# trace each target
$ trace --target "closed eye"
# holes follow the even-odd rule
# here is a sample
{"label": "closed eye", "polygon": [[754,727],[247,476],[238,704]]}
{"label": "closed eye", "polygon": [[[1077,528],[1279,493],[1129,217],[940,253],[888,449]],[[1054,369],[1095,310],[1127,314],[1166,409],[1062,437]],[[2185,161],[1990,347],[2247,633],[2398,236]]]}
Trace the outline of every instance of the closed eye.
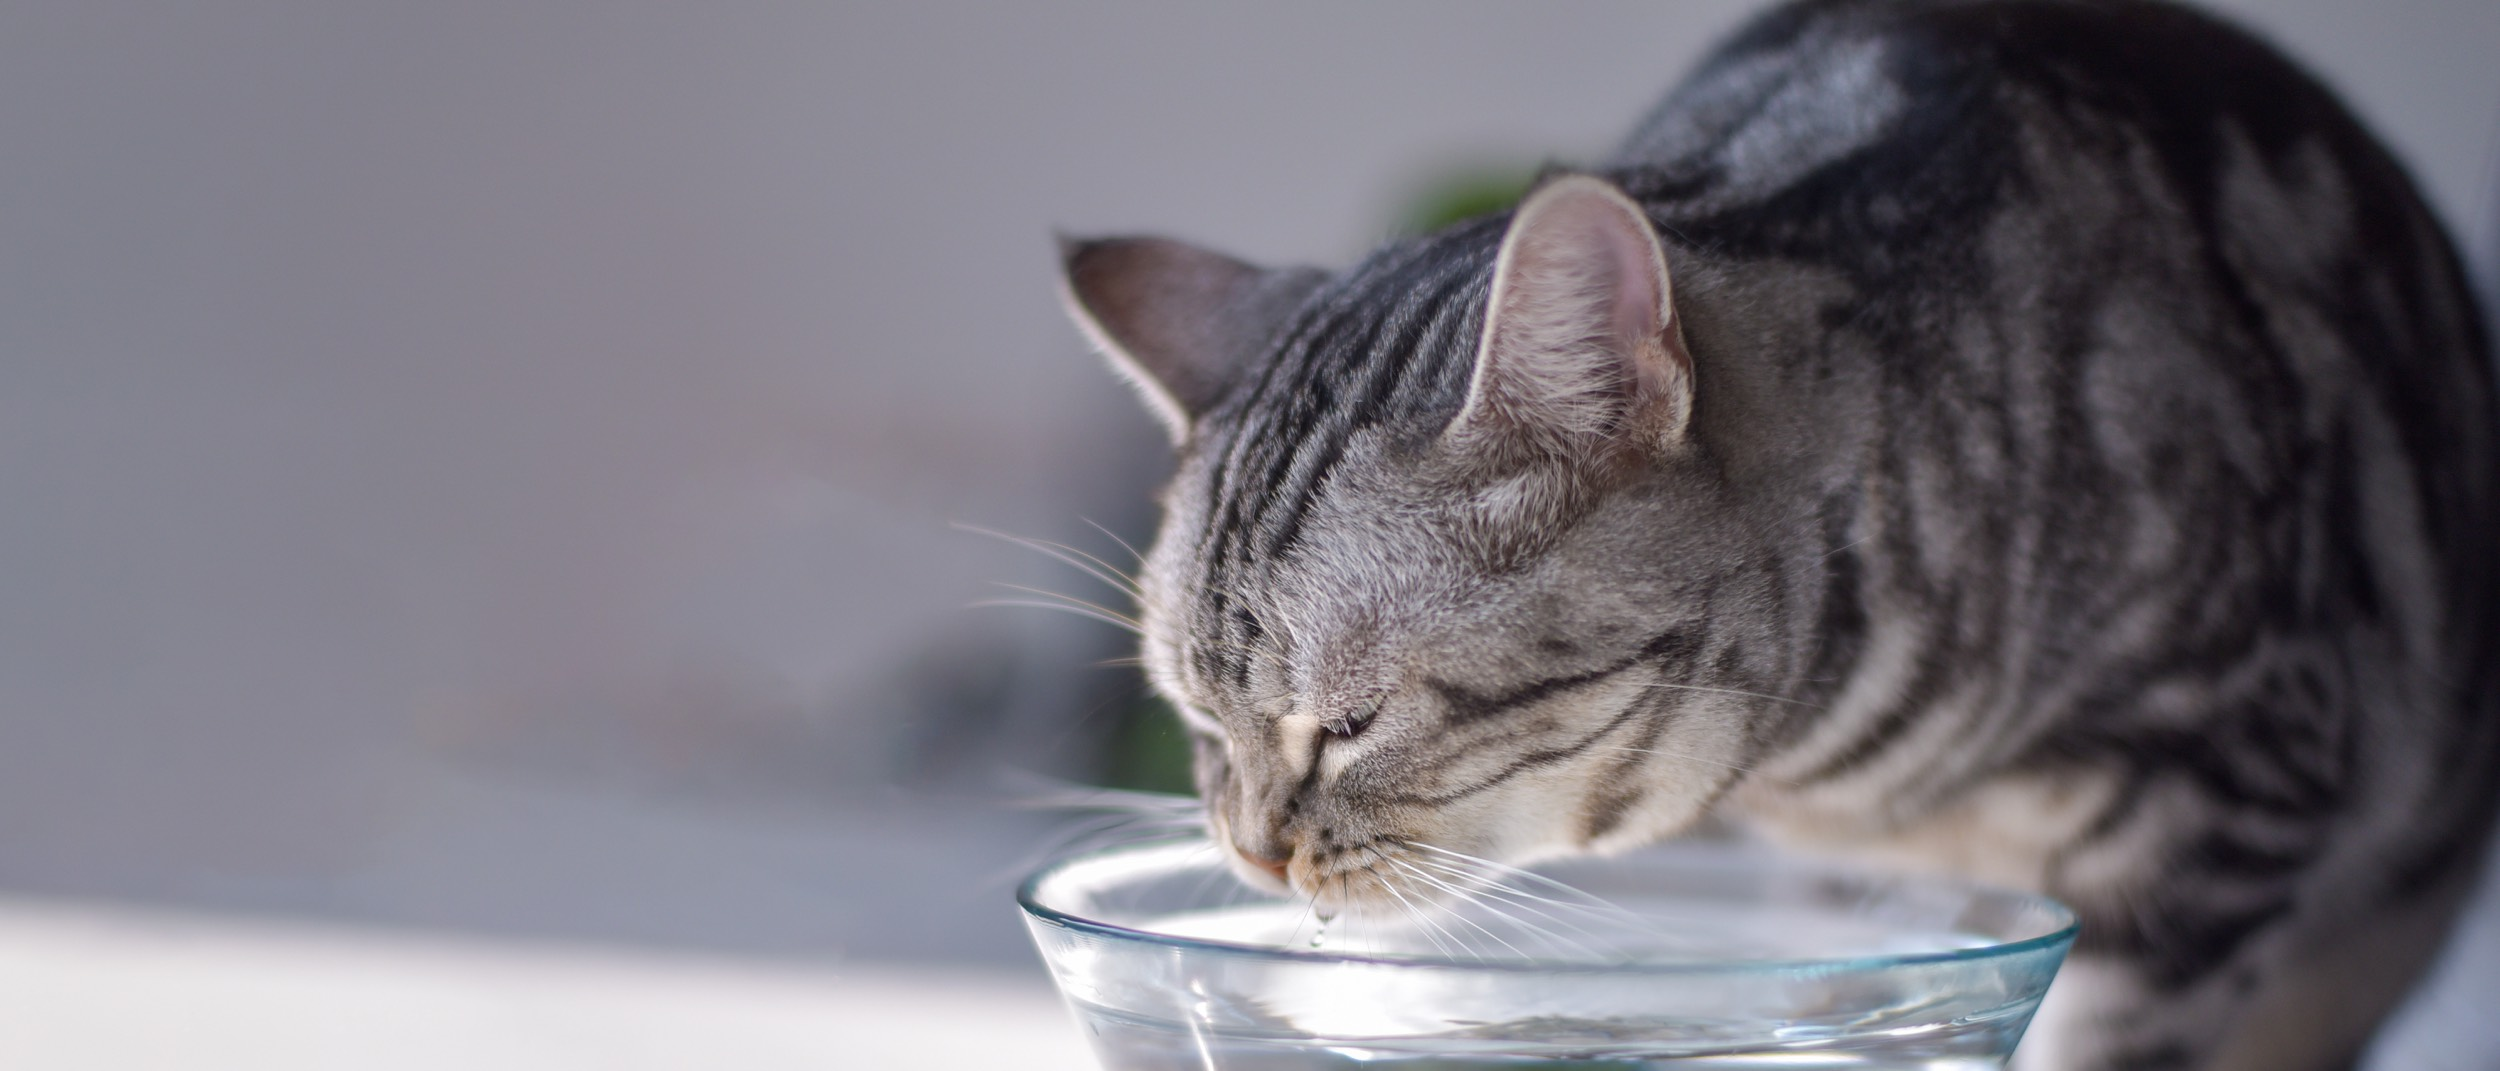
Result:
{"label": "closed eye", "polygon": [[1351,738],[1357,735],[1374,720],[1385,700],[1380,697],[1375,697],[1353,712],[1323,719],[1322,728],[1329,735],[1340,738]]}

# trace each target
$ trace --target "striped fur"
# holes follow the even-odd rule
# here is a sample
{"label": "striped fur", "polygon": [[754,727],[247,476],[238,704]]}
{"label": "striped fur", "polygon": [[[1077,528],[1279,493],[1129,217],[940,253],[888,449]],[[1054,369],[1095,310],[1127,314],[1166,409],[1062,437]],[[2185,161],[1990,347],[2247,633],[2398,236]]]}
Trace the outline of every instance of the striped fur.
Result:
{"label": "striped fur", "polygon": [[[1070,247],[1071,297],[1104,345],[1169,394],[1182,457],[1144,578],[1147,661],[1157,686],[1189,712],[1209,811],[1255,882],[1285,881],[1326,904],[1419,895],[1387,864],[1419,842],[1514,861],[1649,842],[1716,810],[1794,844],[2047,889],[2085,916],[2077,961],[2024,1056],[2032,1069],[2326,1069],[2345,1065],[2434,953],[2489,827],[2500,770],[2500,430],[2486,340],[2446,240],[2399,168],[2324,91],[2259,43],[2188,11],[2138,2],[1832,3],[1782,7],[1726,43],[1593,177],[1555,178],[1522,211],[1391,244],[1340,274],[1246,272],[1227,293],[1157,292],[1157,260]],[[1636,359],[1599,344],[1584,377],[1512,422],[1570,435],[1474,436],[1498,354],[1486,327],[1499,262],[1542,204],[1597,188],[1627,193],[1647,215],[1675,295]],[[1226,343],[1178,356],[1146,345],[1112,293],[1165,301],[1162,321],[1218,324]]]}

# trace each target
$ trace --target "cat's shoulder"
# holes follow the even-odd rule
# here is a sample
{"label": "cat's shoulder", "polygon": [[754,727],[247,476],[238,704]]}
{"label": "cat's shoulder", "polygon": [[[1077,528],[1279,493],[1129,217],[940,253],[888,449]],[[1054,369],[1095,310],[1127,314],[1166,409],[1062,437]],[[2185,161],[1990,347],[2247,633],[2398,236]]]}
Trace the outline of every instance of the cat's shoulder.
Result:
{"label": "cat's shoulder", "polygon": [[2312,124],[2335,110],[2331,96],[2296,63],[2253,32],[2205,11],[2166,0],[1804,0],[1771,8],[1720,43],[1659,111],[1733,97],[1777,107],[1780,97],[1810,96],[1832,109],[1866,111],[1892,101],[1914,101],[1925,112],[2002,111],[2013,98],[2146,119],[2198,120],[2224,117],[2275,124]]}
{"label": "cat's shoulder", "polygon": [[1807,0],[1774,7],[1731,35],[1635,127],[1606,169],[1666,217],[1700,218],[1739,208],[1821,220],[1862,218],[1878,237],[1932,235],[1935,227],[1999,203],[1998,194],[2037,185],[2002,180],[2043,168],[2113,171],[2136,167],[2129,156],[2149,152],[2186,191],[2223,185],[2198,176],[2233,166],[2216,145],[2246,146],[2250,157],[2269,164],[2303,155],[2335,160],[2381,184],[2396,173],[2331,93],[2265,41],[2217,17],[2161,0]]}
{"label": "cat's shoulder", "polygon": [[1694,81],[1705,81],[1734,67],[1766,57],[1808,65],[1879,43],[1908,73],[1939,75],[1980,73],[2026,77],[2213,73],[2217,67],[2251,64],[2289,69],[2273,48],[2249,30],[2197,8],[2167,0],[1800,0],[1769,8],[1727,37],[1696,70]]}

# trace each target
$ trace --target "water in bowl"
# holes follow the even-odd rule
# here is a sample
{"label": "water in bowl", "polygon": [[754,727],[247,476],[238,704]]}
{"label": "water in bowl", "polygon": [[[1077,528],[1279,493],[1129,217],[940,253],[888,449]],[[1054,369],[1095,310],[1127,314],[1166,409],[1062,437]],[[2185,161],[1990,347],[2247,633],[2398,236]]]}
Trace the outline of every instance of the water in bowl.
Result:
{"label": "water in bowl", "polygon": [[1035,936],[1104,1066],[1117,1071],[1199,1068],[1255,1071],[1386,1066],[1408,1071],[1504,1067],[1977,1069],[2003,1067],[2071,939],[2071,915],[2039,898],[1828,872],[1705,848],[1565,872],[1588,895],[1519,887],[1457,907],[1320,922],[1299,905],[1254,897],[1177,846],[1092,866],[1074,864],[1039,876],[1026,895]]}

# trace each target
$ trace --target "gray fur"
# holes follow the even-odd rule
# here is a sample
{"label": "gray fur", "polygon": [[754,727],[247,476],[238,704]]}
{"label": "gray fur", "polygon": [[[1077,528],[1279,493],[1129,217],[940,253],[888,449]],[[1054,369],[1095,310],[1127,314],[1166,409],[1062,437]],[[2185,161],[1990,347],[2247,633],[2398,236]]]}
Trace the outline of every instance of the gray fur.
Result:
{"label": "gray fur", "polygon": [[[2401,171],[2323,91],[2257,42],[2162,4],[1814,2],[1776,10],[1722,48],[1595,175],[1640,204],[1673,284],[1667,328],[1625,343],[1591,316],[1584,378],[1505,418],[1526,430],[1492,442],[1474,433],[1484,348],[1496,263],[1544,207],[1599,184],[1557,178],[1520,211],[1390,245],[1350,269],[1229,318],[1221,390],[1181,389],[1181,463],[1144,579],[1149,672],[1195,727],[1201,789],[1247,880],[1274,883],[1268,863],[1324,906],[1417,895],[1388,863],[1419,842],[1514,861],[1649,842],[1715,811],[1796,845],[2047,889],[2085,916],[2080,951],[2024,1058],[2033,1069],[2335,1068],[2351,1058],[2434,952],[2488,828],[2500,758],[2500,451],[2487,344],[2449,247]],[[1689,424],[1658,435],[1655,369],[1689,360]],[[1114,351],[1126,328],[1073,290]]]}

